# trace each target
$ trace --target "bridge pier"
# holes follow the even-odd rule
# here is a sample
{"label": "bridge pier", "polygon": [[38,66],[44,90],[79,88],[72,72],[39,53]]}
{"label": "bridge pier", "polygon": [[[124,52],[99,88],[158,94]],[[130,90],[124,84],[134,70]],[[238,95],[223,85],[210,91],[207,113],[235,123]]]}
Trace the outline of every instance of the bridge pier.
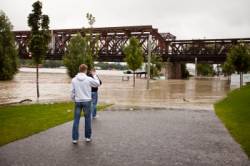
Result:
{"label": "bridge pier", "polygon": [[181,63],[171,62],[167,62],[165,66],[165,78],[168,79],[180,79],[182,78]]}

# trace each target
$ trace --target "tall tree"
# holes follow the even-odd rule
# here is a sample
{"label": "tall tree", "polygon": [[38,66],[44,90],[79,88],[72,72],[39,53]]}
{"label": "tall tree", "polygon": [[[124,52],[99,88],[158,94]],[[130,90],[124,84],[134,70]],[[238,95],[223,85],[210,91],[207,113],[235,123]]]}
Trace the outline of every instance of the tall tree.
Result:
{"label": "tall tree", "polygon": [[29,44],[29,51],[31,52],[32,58],[33,59],[36,66],[36,76],[37,98],[41,97],[40,96],[39,89],[39,64],[41,64],[48,50],[48,46],[51,38],[49,28],[49,19],[48,15],[43,15],[42,12],[42,3],[39,1],[37,1],[33,3],[33,9],[31,13],[29,14],[28,19],[28,25],[31,29],[31,34]]}
{"label": "tall tree", "polygon": [[90,13],[88,13],[87,12],[86,17],[88,21],[88,25],[89,23],[90,28],[93,28],[93,25],[95,22],[96,21],[94,16]]}
{"label": "tall tree", "polygon": [[240,88],[243,84],[243,73],[245,73],[249,71],[250,69],[250,52],[249,47],[245,44],[241,43],[232,47],[228,53],[226,63],[229,65],[231,65],[231,69],[232,68],[240,74]]}
{"label": "tall tree", "polygon": [[88,44],[89,42],[89,50],[92,57],[92,61],[93,60],[89,67],[89,71],[90,70],[94,67],[94,61],[98,56],[98,42],[99,36],[95,34],[94,36],[93,33],[93,26],[96,21],[95,17],[90,13],[88,13],[87,12],[86,17],[88,21],[89,27],[89,31],[84,30],[84,27],[83,30]]}
{"label": "tall tree", "polygon": [[82,29],[82,33],[84,37],[79,33],[74,37],[71,38],[68,46],[67,47],[67,51],[64,56],[64,64],[67,68],[68,74],[72,79],[78,72],[79,65],[83,63],[87,65],[89,70],[90,69],[94,67],[94,60],[97,56],[98,50],[97,40],[97,36],[93,36],[92,31],[93,25],[95,22],[95,17],[91,14],[87,13],[86,17],[88,21],[90,27],[88,31],[84,28]]}
{"label": "tall tree", "polygon": [[131,69],[133,72],[133,87],[135,87],[135,71],[141,67],[143,62],[143,51],[138,39],[135,37],[131,37],[129,41],[129,43],[123,50],[123,51],[125,55],[125,61],[127,62],[129,69]]}
{"label": "tall tree", "polygon": [[67,51],[65,55],[64,56],[64,63],[67,69],[68,73],[68,75],[72,78],[77,74],[79,69],[79,65],[83,63],[87,65],[89,68],[93,67],[93,57],[91,53],[91,48],[90,50],[88,39],[87,41],[86,37],[82,37],[80,33],[79,32],[76,36],[72,37],[67,47]]}
{"label": "tall tree", "polygon": [[0,11],[0,80],[8,80],[12,79],[14,75],[18,70],[18,64],[17,51],[15,45],[14,36],[12,32],[12,26],[8,18],[3,11]]}

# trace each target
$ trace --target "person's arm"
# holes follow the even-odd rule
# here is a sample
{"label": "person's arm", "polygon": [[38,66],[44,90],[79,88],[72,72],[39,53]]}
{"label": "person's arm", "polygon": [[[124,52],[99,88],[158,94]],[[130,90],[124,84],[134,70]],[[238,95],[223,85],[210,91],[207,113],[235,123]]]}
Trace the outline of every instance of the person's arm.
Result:
{"label": "person's arm", "polygon": [[96,87],[100,86],[100,82],[97,76],[95,75],[93,75],[93,78],[89,77],[90,83],[91,88],[92,87]]}
{"label": "person's arm", "polygon": [[100,83],[101,86],[102,84],[102,82],[98,75],[96,75]]}
{"label": "person's arm", "polygon": [[75,100],[75,88],[72,80],[71,85],[71,98],[74,102]]}

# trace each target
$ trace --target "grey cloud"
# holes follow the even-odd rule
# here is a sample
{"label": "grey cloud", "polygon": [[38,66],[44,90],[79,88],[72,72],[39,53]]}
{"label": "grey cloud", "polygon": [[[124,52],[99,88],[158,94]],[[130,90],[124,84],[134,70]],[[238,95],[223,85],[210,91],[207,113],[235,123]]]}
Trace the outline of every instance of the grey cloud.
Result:
{"label": "grey cloud", "polygon": [[[250,0],[165,0],[155,0],[151,1],[147,0],[124,0],[120,1],[116,0],[74,0],[70,1],[64,0],[42,0],[44,7],[44,12],[50,16],[52,28],[78,28],[83,26],[87,26],[87,22],[84,16],[87,12],[93,13],[96,18],[96,22],[95,26],[115,26],[138,25],[146,25],[151,24],[162,32],[170,32],[176,35],[179,39],[184,38],[199,38],[242,37],[250,37],[250,10],[247,9],[250,5]],[[31,11],[31,4],[36,0],[27,0],[23,1],[17,0],[0,0],[0,9],[4,10],[10,18],[15,29],[28,29],[26,22],[28,13]]]}

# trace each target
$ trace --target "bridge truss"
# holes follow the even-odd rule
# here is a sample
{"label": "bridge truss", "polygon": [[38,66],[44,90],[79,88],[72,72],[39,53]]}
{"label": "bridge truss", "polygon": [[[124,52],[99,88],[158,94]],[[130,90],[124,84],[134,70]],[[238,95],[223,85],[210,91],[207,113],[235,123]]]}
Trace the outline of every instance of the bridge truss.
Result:
{"label": "bridge truss", "polygon": [[[58,60],[61,59],[67,50],[67,46],[69,43],[70,39],[78,33],[80,33],[84,36],[90,34],[86,32],[92,31],[93,37],[97,39],[98,47],[98,61],[120,62],[124,60],[124,56],[122,51],[123,47],[127,45],[130,37],[134,36],[138,38],[146,56],[148,51],[148,43],[149,35],[152,35],[152,53],[162,56],[163,61],[178,62],[184,63],[189,62],[194,62],[195,58],[197,58],[199,62],[212,63],[222,63],[225,61],[228,50],[234,45],[240,42],[250,44],[250,38],[217,39],[182,40],[176,40],[175,36],[169,33],[159,33],[158,30],[150,26],[126,26],[124,27],[112,27],[85,29],[63,29],[51,30],[52,39],[50,45],[50,49],[47,54],[46,59]],[[14,31],[16,43],[19,50],[19,55],[21,59],[30,59],[31,55],[28,50],[28,44],[30,33],[29,31]]]}

